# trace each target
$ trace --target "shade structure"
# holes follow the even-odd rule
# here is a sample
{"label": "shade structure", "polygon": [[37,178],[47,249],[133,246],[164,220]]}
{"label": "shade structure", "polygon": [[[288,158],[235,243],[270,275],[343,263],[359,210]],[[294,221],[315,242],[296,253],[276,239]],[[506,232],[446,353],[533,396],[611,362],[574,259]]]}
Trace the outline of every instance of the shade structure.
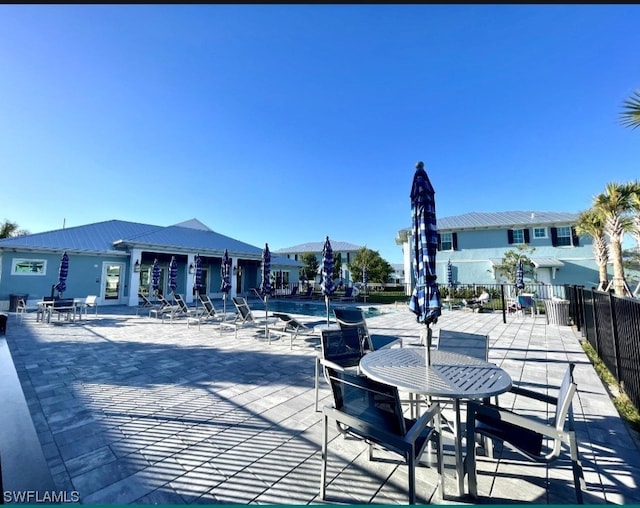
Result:
{"label": "shade structure", "polygon": [[322,278],[321,287],[325,300],[327,315],[327,325],[329,325],[330,298],[336,289],[333,279],[334,261],[333,251],[330,242],[329,237],[327,236],[323,247],[322,256],[322,261],[321,274]]}
{"label": "shade structure", "polygon": [[438,243],[437,234],[435,199],[435,193],[424,167],[423,162],[417,162],[410,195],[411,199],[412,229],[412,248],[413,268],[415,283],[409,304],[410,310],[416,314],[418,322],[427,325],[427,337],[426,344],[428,353],[431,344],[431,332],[430,325],[437,322],[442,310],[441,298],[437,284],[436,265],[436,256]]}
{"label": "shade structure", "polygon": [[260,287],[260,293],[264,299],[265,313],[265,337],[270,339],[268,327],[268,322],[267,318],[268,314],[268,297],[271,295],[272,289],[270,278],[271,272],[271,255],[267,244],[266,243],[262,255],[262,279]]}
{"label": "shade structure", "polygon": [[169,287],[173,294],[177,288],[177,271],[178,273],[177,261],[175,260],[175,256],[172,256],[169,266]]}
{"label": "shade structure", "polygon": [[61,294],[66,291],[66,281],[68,276],[69,264],[69,258],[65,250],[61,257],[58,280],[57,284],[55,285],[55,289]]}
{"label": "shade structure", "polygon": [[228,292],[230,291],[232,286],[230,281],[231,271],[231,260],[229,257],[227,249],[225,249],[224,254],[222,258],[221,265],[221,288],[220,288],[223,293],[223,312],[226,313],[226,301]]}
{"label": "shade structure", "polygon": [[524,279],[524,272],[523,265],[521,260],[518,260],[518,262],[516,266],[516,288],[517,290],[521,290],[525,288]]}
{"label": "shade structure", "polygon": [[160,267],[157,259],[155,259],[152,268],[151,272],[152,288],[156,295],[159,288],[160,272]]}

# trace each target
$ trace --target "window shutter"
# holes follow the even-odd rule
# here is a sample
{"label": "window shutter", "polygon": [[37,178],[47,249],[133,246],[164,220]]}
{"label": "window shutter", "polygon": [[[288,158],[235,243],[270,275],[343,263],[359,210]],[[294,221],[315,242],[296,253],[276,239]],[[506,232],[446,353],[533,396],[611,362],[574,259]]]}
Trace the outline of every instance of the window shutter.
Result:
{"label": "window shutter", "polygon": [[457,234],[458,233],[454,232],[452,234],[452,241],[453,251],[458,250]]}
{"label": "window shutter", "polygon": [[523,230],[524,232],[524,241],[526,244],[530,243],[530,233],[528,228],[527,228]]}
{"label": "window shutter", "polygon": [[437,250],[440,251],[442,250],[441,237],[440,233],[438,233],[437,236]]}
{"label": "window shutter", "polygon": [[508,242],[509,244],[513,244],[513,230],[510,229],[507,231],[508,235]]}
{"label": "window shutter", "polygon": [[573,226],[571,229],[572,237],[572,245],[575,246],[579,246],[579,237],[576,232],[576,230]]}
{"label": "window shutter", "polygon": [[558,241],[557,228],[553,227],[550,228],[552,246],[557,247],[558,245]]}

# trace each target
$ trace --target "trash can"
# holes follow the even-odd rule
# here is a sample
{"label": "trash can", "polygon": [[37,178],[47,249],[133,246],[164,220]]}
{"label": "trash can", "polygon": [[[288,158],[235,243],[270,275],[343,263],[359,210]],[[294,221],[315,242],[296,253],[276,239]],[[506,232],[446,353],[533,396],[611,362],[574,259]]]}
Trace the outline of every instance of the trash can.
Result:
{"label": "trash can", "polygon": [[28,294],[10,294],[10,299],[9,312],[16,312],[18,306],[18,302],[21,298],[26,304],[28,298]]}

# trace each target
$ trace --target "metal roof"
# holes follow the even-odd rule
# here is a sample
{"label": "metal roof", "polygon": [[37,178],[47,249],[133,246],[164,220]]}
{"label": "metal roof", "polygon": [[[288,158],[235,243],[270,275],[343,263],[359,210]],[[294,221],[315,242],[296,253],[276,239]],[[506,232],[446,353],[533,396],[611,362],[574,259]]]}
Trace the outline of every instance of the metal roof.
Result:
{"label": "metal roof", "polygon": [[463,215],[446,217],[437,219],[437,226],[439,230],[455,230],[500,227],[526,227],[559,224],[560,225],[572,224],[577,221],[579,214],[575,213],[561,212],[527,211],[508,211],[504,212],[471,212]]}
{"label": "metal roof", "polygon": [[[0,240],[0,250],[9,248],[58,251],[65,250],[69,252],[123,254],[133,248],[154,249],[161,251],[181,250],[221,256],[226,248],[233,256],[241,255],[246,258],[260,260],[263,249],[212,231],[195,218],[177,225],[165,227],[118,220],[114,220],[9,238]],[[283,257],[275,257],[272,262],[279,264],[298,266],[299,262]]]}
{"label": "metal roof", "polygon": [[[324,245],[324,241],[320,242],[310,242],[297,245],[290,247],[274,250],[275,253],[301,253],[308,252],[317,253],[322,252]],[[356,251],[360,250],[363,246],[356,245],[348,242],[340,241],[334,241],[330,239],[332,249],[337,252]]]}

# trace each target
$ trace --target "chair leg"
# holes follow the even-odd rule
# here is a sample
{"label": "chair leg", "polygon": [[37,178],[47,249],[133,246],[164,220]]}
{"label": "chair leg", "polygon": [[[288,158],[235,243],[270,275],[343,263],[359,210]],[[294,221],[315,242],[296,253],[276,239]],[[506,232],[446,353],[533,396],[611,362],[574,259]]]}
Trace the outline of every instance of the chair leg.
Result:
{"label": "chair leg", "polygon": [[475,439],[475,412],[468,407],[467,410],[467,424],[466,428],[467,436],[467,451],[465,459],[465,468],[468,480],[469,495],[473,498],[477,498],[477,481]]}
{"label": "chair leg", "polygon": [[415,452],[414,447],[410,450],[407,463],[408,463],[408,471],[409,493],[409,504],[415,504],[415,471],[416,465]]}
{"label": "chair leg", "polygon": [[569,431],[569,442],[573,473],[577,504],[583,504],[584,502],[582,492],[583,483],[586,490],[586,487],[582,465],[579,459],[579,455],[575,433],[574,431]]}
{"label": "chair leg", "polygon": [[323,420],[322,447],[321,453],[322,457],[321,475],[320,482],[320,496],[322,500],[325,500],[326,494],[326,469],[327,465],[328,443],[328,419],[326,415],[324,415]]}
{"label": "chair leg", "polygon": [[320,358],[316,356],[315,373],[315,411],[318,412],[319,410],[318,404],[319,402],[319,380],[320,362]]}

